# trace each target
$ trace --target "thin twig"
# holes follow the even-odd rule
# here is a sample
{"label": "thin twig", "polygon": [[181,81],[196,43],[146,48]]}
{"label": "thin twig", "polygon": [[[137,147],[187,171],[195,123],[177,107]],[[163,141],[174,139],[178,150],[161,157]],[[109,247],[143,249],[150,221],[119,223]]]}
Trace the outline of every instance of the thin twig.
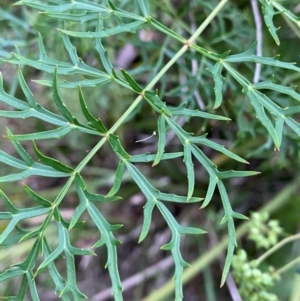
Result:
{"label": "thin twig", "polygon": [[[262,30],[262,21],[258,5],[257,0],[251,0],[251,5],[253,13],[255,23],[256,31],[256,35],[257,45],[256,52],[257,56],[262,56],[262,47],[263,47],[262,43],[263,39]],[[255,67],[255,71],[253,81],[255,83],[259,82],[261,71],[261,64],[259,63],[257,63]]]}

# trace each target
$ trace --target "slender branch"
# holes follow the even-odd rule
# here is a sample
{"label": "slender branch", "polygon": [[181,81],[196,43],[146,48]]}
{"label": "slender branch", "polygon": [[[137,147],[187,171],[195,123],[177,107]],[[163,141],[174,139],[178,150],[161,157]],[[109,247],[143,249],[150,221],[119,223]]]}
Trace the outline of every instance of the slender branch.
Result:
{"label": "slender branch", "polygon": [[296,240],[300,239],[300,233],[293,235],[288,237],[284,239],[266,252],[262,255],[256,260],[258,264],[259,264],[268,257],[282,247],[288,243]]}
{"label": "slender branch", "polygon": [[284,266],[282,267],[272,274],[273,277],[275,277],[283,273],[294,266],[300,262],[300,256],[297,257],[297,258],[291,261]]}
{"label": "slender branch", "polygon": [[[256,35],[257,45],[256,52],[257,56],[262,56],[262,50],[263,44],[262,46],[263,41],[262,28],[262,22],[260,13],[258,5],[257,0],[251,0],[251,4],[254,17],[255,24],[256,30]],[[261,71],[261,64],[259,63],[258,62],[255,66],[255,71],[253,81],[255,83],[259,82]]]}

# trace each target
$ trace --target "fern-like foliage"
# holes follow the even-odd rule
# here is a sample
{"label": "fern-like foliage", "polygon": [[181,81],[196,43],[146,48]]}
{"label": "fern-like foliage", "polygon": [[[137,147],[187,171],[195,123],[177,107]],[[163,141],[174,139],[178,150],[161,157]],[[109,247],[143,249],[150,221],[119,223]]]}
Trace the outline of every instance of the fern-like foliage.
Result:
{"label": "fern-like foliage", "polygon": [[[172,232],[171,240],[161,248],[170,251],[174,260],[175,300],[183,300],[182,279],[183,269],[189,265],[183,258],[180,250],[181,236],[186,234],[197,235],[206,233],[203,229],[180,225],[166,204],[171,202],[184,204],[200,202],[203,209],[211,202],[216,189],[220,194],[225,215],[220,222],[227,225],[229,242],[222,280],[223,285],[228,273],[236,245],[235,228],[235,219],[246,219],[243,215],[233,210],[226,187],[226,179],[253,176],[258,172],[233,170],[220,171],[202,148],[209,148],[243,164],[249,163],[222,145],[207,138],[207,134],[195,135],[186,131],[178,122],[178,117],[216,120],[225,125],[230,119],[210,111],[199,110],[183,101],[177,106],[167,105],[159,91],[155,90],[154,86],[173,64],[183,55],[192,51],[208,60],[211,65],[207,69],[215,84],[215,95],[214,110],[223,105],[223,90],[227,80],[223,76],[225,71],[234,79],[253,107],[257,118],[273,140],[275,148],[279,150],[286,126],[300,136],[300,125],[293,116],[300,112],[300,106],[282,107],[265,94],[265,90],[278,92],[299,101],[300,96],[293,88],[275,83],[276,74],[269,79],[254,84],[234,67],[238,63],[260,64],[299,73],[300,68],[291,63],[281,61],[276,57],[260,57],[255,54],[256,44],[243,53],[231,54],[227,52],[219,54],[199,46],[196,39],[202,31],[195,31],[189,40],[153,18],[147,0],[138,0],[139,8],[131,11],[116,7],[109,1],[72,1],[43,1],[23,0],[15,3],[40,11],[41,15],[65,23],[59,30],[65,50],[69,57],[68,61],[48,57],[42,35],[37,36],[38,53],[34,58],[23,54],[16,48],[11,57],[4,59],[7,63],[34,68],[51,75],[34,82],[50,87],[56,108],[53,112],[37,101],[22,73],[22,67],[18,67],[18,81],[24,95],[24,100],[6,92],[0,76],[0,101],[9,108],[0,112],[2,118],[23,119],[35,118],[46,124],[51,125],[52,129],[26,133],[12,133],[8,128],[6,137],[20,158],[0,150],[0,162],[18,170],[18,172],[1,176],[0,182],[19,181],[31,176],[65,178],[67,182],[54,200],[47,200],[26,185],[23,189],[38,206],[18,209],[2,190],[0,195],[8,211],[0,213],[0,220],[8,220],[7,226],[0,236],[0,242],[3,247],[14,248],[17,242],[32,239],[34,243],[25,260],[6,269],[0,275],[0,281],[23,276],[18,295],[4,298],[11,300],[23,300],[28,289],[32,300],[39,300],[35,280],[37,275],[48,271],[53,281],[54,289],[62,300],[79,300],[87,296],[77,288],[75,255],[95,255],[93,251],[75,247],[71,244],[69,234],[73,228],[81,225],[81,219],[86,219],[86,213],[99,231],[100,239],[92,248],[107,247],[107,268],[111,279],[113,296],[116,301],[123,300],[121,279],[119,273],[117,251],[121,243],[115,236],[120,224],[111,225],[101,210],[102,202],[118,202],[123,195],[117,196],[126,170],[145,197],[143,224],[139,239],[143,242],[151,226],[153,210],[158,210]],[[171,56],[168,64],[144,86],[129,70],[115,70],[104,45],[106,37],[116,37],[128,32],[133,34],[142,28],[150,28],[183,45]],[[140,105],[154,111],[157,119],[158,142],[156,152],[130,155],[115,132]],[[107,85],[112,82],[135,94],[136,98],[113,126],[109,127],[89,110],[89,102],[83,89]],[[75,132],[98,137],[100,142],[75,166],[69,166],[56,158],[46,156],[39,148],[39,140],[56,140],[66,135],[73,135]],[[165,160],[173,160],[180,157],[185,165],[187,177],[187,194],[183,196],[159,191],[139,169],[140,164],[151,161],[154,167]],[[82,171],[88,163],[104,144],[109,144],[115,157],[119,162],[113,183],[106,195],[90,193]],[[78,56],[74,42],[83,39],[92,40],[102,68],[91,66]],[[296,17],[285,11],[276,1],[261,1],[266,24],[275,41],[279,41],[273,23],[274,7],[296,22]],[[75,185],[78,204],[71,219],[67,221],[61,215],[59,207],[73,184]],[[194,196],[195,184],[195,161],[205,168],[210,182],[205,196]],[[76,89],[78,97],[73,101],[78,102],[86,122],[81,122],[79,116],[74,117],[60,93],[61,88]],[[181,145],[180,152],[166,152],[167,136],[173,132]],[[45,232],[51,223],[56,225],[58,240],[56,248],[51,248]],[[38,216],[42,217],[42,223],[34,229],[21,228],[20,222]],[[65,259],[67,274],[63,277],[58,270],[55,260],[61,256]],[[26,151],[20,141],[31,141],[37,161]],[[212,13],[211,18],[218,13],[219,6]],[[73,24],[76,29],[82,26],[82,30],[72,30]]]}

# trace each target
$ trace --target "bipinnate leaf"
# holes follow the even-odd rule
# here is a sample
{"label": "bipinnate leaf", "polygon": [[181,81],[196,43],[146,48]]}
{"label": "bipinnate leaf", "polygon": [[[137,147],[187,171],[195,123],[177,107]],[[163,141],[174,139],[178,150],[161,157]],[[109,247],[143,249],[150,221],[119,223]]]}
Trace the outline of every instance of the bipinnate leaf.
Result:
{"label": "bipinnate leaf", "polygon": [[5,229],[0,235],[0,244],[3,243],[17,225],[20,221],[32,218],[38,216],[44,215],[51,211],[51,207],[41,207],[43,206],[21,209],[17,209],[2,190],[0,190],[0,195],[2,199],[7,206],[9,210],[9,212],[0,212],[0,220],[10,220]]}
{"label": "bipinnate leaf", "polygon": [[171,250],[175,265],[174,281],[175,293],[175,300],[182,300],[183,296],[182,283],[182,278],[183,268],[191,266],[182,258],[180,247],[180,234],[202,234],[206,233],[204,230],[180,226],[175,219],[171,213],[167,208],[162,202],[158,201],[157,206],[167,223],[172,233],[172,237],[170,242],[161,247],[161,249],[166,250]]}
{"label": "bipinnate leaf", "polygon": [[21,86],[25,95],[27,95],[27,99],[28,103],[25,102],[15,97],[8,94],[4,91],[2,74],[0,72],[0,101],[18,110],[11,111],[7,111],[1,110],[0,112],[0,116],[10,118],[19,118],[23,119],[33,117],[40,119],[52,124],[60,126],[67,126],[68,124],[66,120],[62,117],[51,112],[45,109],[38,104],[36,102],[32,97],[32,93],[29,89],[24,79],[22,74],[21,69],[18,69],[18,78]]}
{"label": "bipinnate leaf", "polygon": [[[228,68],[228,64],[226,63],[234,63],[247,62],[260,63],[264,65],[268,65],[273,66],[277,68],[281,68],[295,71],[299,72],[300,68],[296,66],[296,63],[284,62],[277,59],[280,56],[278,55],[274,57],[269,57],[259,56],[255,54],[257,45],[257,42],[254,42],[248,50],[242,53],[227,56],[223,61],[223,65],[227,70]],[[241,75],[238,71],[237,73],[241,76]]]}
{"label": "bipinnate leaf", "polygon": [[[54,263],[54,261],[53,261],[48,264],[47,269],[55,285],[55,293],[59,295],[61,295],[65,285],[65,280],[59,273]],[[44,259],[48,258],[52,251],[46,239],[44,237],[43,242],[43,253]],[[70,301],[68,295],[62,295],[61,298],[64,301]]]}
{"label": "bipinnate leaf", "polygon": [[63,289],[60,293],[61,296],[69,292],[72,294],[75,300],[79,298],[88,298],[82,293],[81,293],[77,286],[76,279],[76,271],[75,266],[74,255],[95,255],[95,253],[89,250],[74,247],[70,244],[68,231],[63,227],[61,223],[57,223],[58,232],[59,238],[59,242],[57,248],[51,253],[44,260],[36,271],[35,276],[41,273],[50,263],[54,262],[55,259],[62,254],[64,254],[66,259],[66,263],[67,277],[65,285]]}
{"label": "bipinnate leaf", "polygon": [[276,32],[280,29],[275,27],[273,22],[273,18],[276,13],[275,13],[273,5],[271,1],[265,0],[259,0],[262,6],[262,11],[264,16],[264,20],[267,27],[270,33],[277,45],[280,45],[280,42],[278,36]]}
{"label": "bipinnate leaf", "polygon": [[[281,90],[280,85],[276,85],[270,81],[264,81],[261,85],[259,84],[252,85],[249,81],[238,72],[226,63],[223,65],[235,79],[242,85],[243,91],[247,96],[250,102],[253,106],[256,112],[256,116],[267,130],[273,141],[276,149],[280,150],[283,132],[283,126],[285,122],[297,135],[300,135],[300,125],[294,120],[287,116],[297,113],[299,109],[297,107],[287,108],[281,108],[278,104],[273,101],[266,95],[257,90],[256,87],[273,90],[289,95],[298,100],[298,95],[290,89],[285,87]],[[279,62],[278,65],[283,68],[300,71],[300,68],[297,67],[290,63]],[[273,59],[266,58],[270,61],[276,61]],[[265,110],[269,111],[269,117],[266,113]],[[251,52],[249,49],[250,55],[251,57]]]}
{"label": "bipinnate leaf", "polygon": [[198,202],[202,200],[201,198],[195,198],[191,197],[188,201],[187,197],[180,196],[173,194],[169,194],[163,193],[153,187],[141,172],[130,162],[126,161],[126,166],[129,172],[133,179],[139,187],[141,191],[145,196],[147,200],[146,204],[144,206],[144,217],[142,230],[140,235],[139,242],[141,242],[147,235],[150,228],[152,213],[153,210],[158,201],[167,201],[171,202],[184,203],[188,202],[191,203]]}
{"label": "bipinnate leaf", "polygon": [[108,269],[110,275],[112,286],[112,293],[115,299],[116,300],[123,301],[122,292],[122,286],[118,269],[118,259],[116,246],[121,243],[113,235],[112,231],[116,230],[122,226],[120,225],[115,225],[113,226],[108,223],[100,212],[93,203],[89,203],[89,205],[87,208],[89,214],[95,223],[101,234],[101,239],[93,247],[99,247],[105,244],[107,249],[107,257],[108,255],[106,266]]}
{"label": "bipinnate leaf", "polygon": [[234,250],[237,244],[236,239],[234,220],[232,219],[236,218],[241,219],[246,219],[248,218],[239,213],[233,211],[227,194],[226,189],[222,181],[218,181],[218,187],[222,202],[224,210],[224,216],[221,222],[221,224],[227,223],[228,235],[228,246],[226,258],[223,270],[221,282],[221,286],[223,286],[226,280],[230,268],[234,253]]}
{"label": "bipinnate leaf", "polygon": [[[7,165],[23,170],[24,171],[22,171],[16,174],[11,173],[11,174],[4,176],[0,177],[0,182],[6,182],[22,180],[33,175],[37,175],[47,177],[64,177],[69,176],[69,173],[62,172],[57,170],[50,166],[45,165],[34,162],[34,164],[33,165],[29,165],[24,162],[23,161],[12,156],[0,150],[0,162],[1,162]],[[27,162],[31,164],[31,161]]]}
{"label": "bipinnate leaf", "polygon": [[27,287],[29,286],[30,293],[32,300],[36,301],[40,300],[38,296],[36,285],[35,281],[33,281],[34,277],[33,274],[33,270],[38,259],[39,251],[41,247],[41,239],[37,239],[33,245],[26,259],[22,262],[14,265],[10,267],[0,274],[0,282],[13,278],[20,276],[24,276],[23,277],[19,290],[18,298],[19,297],[23,298],[14,300],[23,300],[26,292]]}
{"label": "bipinnate leaf", "polygon": [[80,203],[79,204],[76,208],[68,228],[71,229],[78,223],[79,219],[83,213],[87,208],[88,207],[90,202],[112,202],[120,199],[120,197],[116,196],[106,196],[99,194],[93,194],[87,191],[86,186],[82,177],[77,173],[76,172],[75,179],[76,191],[79,198]]}
{"label": "bipinnate leaf", "polygon": [[257,90],[261,90],[260,89],[264,90],[266,89],[276,91],[282,94],[284,94],[290,96],[294,99],[300,102],[300,94],[295,91],[296,86],[292,87],[288,87],[280,85],[281,84],[276,84],[272,81],[274,81],[274,75],[267,80],[252,84],[252,87]]}
{"label": "bipinnate leaf", "polygon": [[[62,75],[67,75],[80,74],[82,80],[74,82],[65,81],[56,83],[57,87],[76,88],[79,86],[84,87],[92,87],[102,85],[107,83],[112,80],[112,76],[98,69],[92,67],[84,63],[77,55],[74,51],[72,47],[73,47],[66,35],[63,39],[64,44],[70,56],[73,61],[77,62],[76,65],[66,62],[53,59],[47,56],[41,35],[39,33],[38,39],[39,55],[39,59],[31,59],[27,57],[23,56],[19,53],[13,53],[14,57],[13,59],[9,60],[8,59],[9,63],[21,65],[27,65],[39,70],[49,73],[53,74],[55,72],[55,68],[57,68],[57,74]],[[35,80],[34,81],[44,85],[53,87],[53,81],[43,80]],[[83,78],[85,76],[92,77],[89,79]],[[0,88],[0,94],[1,92],[1,86]],[[18,108],[21,109],[26,109],[24,108]]]}

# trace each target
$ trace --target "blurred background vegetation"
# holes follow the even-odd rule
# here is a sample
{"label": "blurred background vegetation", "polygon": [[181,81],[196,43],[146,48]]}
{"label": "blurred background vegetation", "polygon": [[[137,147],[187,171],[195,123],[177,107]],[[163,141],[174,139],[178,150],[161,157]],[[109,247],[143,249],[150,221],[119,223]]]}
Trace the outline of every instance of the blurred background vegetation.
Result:
{"label": "blurred background vegetation", "polygon": [[[216,113],[231,118],[232,122],[203,121],[199,119],[177,120],[187,131],[199,134],[207,132],[210,139],[226,146],[250,162],[248,169],[262,172],[258,176],[227,181],[227,188],[233,208],[240,213],[247,215],[274,201],[278,195],[293,185],[293,190],[283,198],[280,208],[271,212],[271,216],[279,221],[287,236],[299,231],[300,195],[294,184],[299,180],[300,158],[300,139],[290,131],[286,131],[280,151],[274,151],[272,142],[265,129],[256,119],[252,108],[235,82],[228,74],[222,74],[226,79],[223,93],[224,99],[223,104],[217,111],[212,109],[214,101],[213,80],[206,68],[213,66],[211,61],[192,51],[179,59],[156,86],[160,95],[168,105],[177,105],[186,101],[190,107]],[[173,267],[168,252],[158,249],[170,239],[170,232],[159,214],[154,213],[153,221],[149,235],[141,245],[137,243],[141,228],[144,197],[127,174],[119,194],[124,199],[114,204],[103,204],[102,211],[111,223],[121,223],[125,226],[119,230],[117,236],[123,243],[118,249],[121,279],[125,280],[124,299],[134,301],[141,300],[166,283],[173,276]],[[77,29],[74,23],[67,24],[24,6],[12,6],[10,1],[1,1],[0,10],[0,69],[4,78],[4,88],[8,93],[23,97],[16,76],[16,65],[6,62],[14,60],[11,52],[19,52],[28,57],[37,57],[37,32],[41,33],[49,57],[69,61],[68,56],[63,46],[58,28]],[[102,41],[116,69],[125,68],[144,86],[150,81],[180,47],[179,43],[149,28],[143,29],[137,34],[128,33],[107,38]],[[256,39],[257,30],[250,1],[230,1],[198,39],[198,45],[217,53],[228,51],[239,53],[247,50]],[[207,230],[208,235],[185,238],[182,248],[183,256],[189,263],[207,254],[218,245],[226,231],[219,223],[224,214],[219,196],[215,194],[207,210],[200,210],[197,204],[172,204],[168,206],[181,224],[196,225]],[[153,15],[165,25],[184,37],[189,37],[219,1],[201,1],[152,0],[150,4]],[[223,254],[217,254],[213,260],[187,282],[184,288],[185,301],[198,300],[232,300],[233,285],[229,283],[220,289],[219,285],[224,259]],[[113,82],[100,87],[85,88],[84,93],[91,111],[103,120],[107,128],[113,125],[133,100],[135,96]],[[117,132],[123,145],[130,154],[156,151],[157,136],[142,142],[135,141],[151,136],[157,127],[155,113],[147,106],[141,105]],[[77,257],[79,288],[93,301],[110,300],[110,280],[105,265],[106,259],[105,248],[97,250],[97,257]],[[187,187],[186,172],[181,158],[171,165],[163,160],[156,168],[147,163],[137,166],[157,188],[164,191],[184,195]],[[52,141],[39,141],[39,147],[45,154],[56,158],[74,167],[96,143],[98,138],[77,133],[59,140],[55,146]],[[282,28],[278,33],[282,44],[277,47],[263,23],[263,56],[273,56],[280,54],[282,60],[299,64],[299,40],[300,30],[290,26],[284,17],[278,14],[275,18],[275,24]],[[113,177],[118,161],[109,148],[104,146],[83,171],[91,192],[107,193],[113,182]],[[39,80],[51,80],[51,76],[24,65],[23,73],[37,100],[51,110],[56,111],[49,87],[35,82]],[[283,274],[280,286],[274,289],[280,300],[300,300],[300,281],[295,268]],[[0,136],[6,135],[6,126],[14,133],[26,133],[46,129],[44,124],[33,119],[26,121],[1,118]],[[60,179],[41,179],[33,176],[25,181],[47,199],[53,199],[65,182]],[[84,226],[74,230],[70,234],[76,246],[89,247],[98,239],[98,230],[87,219]],[[91,40],[71,39],[80,57],[88,64],[97,68],[103,68]],[[288,86],[299,84],[300,74],[264,66],[261,71],[260,80],[266,80],[275,73],[275,81]],[[278,268],[300,255],[298,242],[285,246],[266,262]],[[18,247],[0,251],[0,266],[2,271],[10,263],[21,261],[31,244],[29,240]],[[23,193],[23,183],[5,183],[0,186],[19,208],[26,207],[30,201]],[[203,149],[219,168],[240,170],[246,168],[241,164],[209,150]],[[70,109],[80,120],[80,109],[76,90],[60,88],[60,94]],[[196,178],[195,195],[204,197],[207,189],[208,177],[204,169],[195,162]],[[46,275],[42,274],[38,278],[38,286],[43,300],[50,301],[58,300]],[[71,218],[78,201],[74,192],[63,201],[61,209],[66,218]],[[247,250],[249,258],[257,258],[262,252],[241,237],[237,244]],[[248,79],[252,81],[255,65],[246,63],[237,68]],[[11,295],[17,283],[0,283],[0,295]],[[135,2],[115,1],[117,6],[129,11],[139,10]],[[289,106],[292,100],[273,91],[272,99],[284,106]],[[167,151],[181,151],[179,142],[169,134]],[[299,1],[284,1],[285,6],[296,14],[300,12]],[[13,153],[12,145],[6,140],[1,138],[1,149]],[[54,245],[57,239],[55,229],[47,229]],[[0,176],[12,172],[9,167],[1,166]],[[24,143],[26,150],[33,155],[31,144]],[[40,221],[30,220],[26,226],[33,227]],[[91,22],[85,24],[87,31],[96,25]],[[62,260],[60,268],[63,275],[65,267]],[[5,223],[0,222],[0,231],[5,227]],[[149,271],[149,275],[143,276],[143,270]],[[172,300],[171,295],[160,300]],[[0,202],[0,211],[6,210]],[[0,110],[5,107],[0,102]]]}

